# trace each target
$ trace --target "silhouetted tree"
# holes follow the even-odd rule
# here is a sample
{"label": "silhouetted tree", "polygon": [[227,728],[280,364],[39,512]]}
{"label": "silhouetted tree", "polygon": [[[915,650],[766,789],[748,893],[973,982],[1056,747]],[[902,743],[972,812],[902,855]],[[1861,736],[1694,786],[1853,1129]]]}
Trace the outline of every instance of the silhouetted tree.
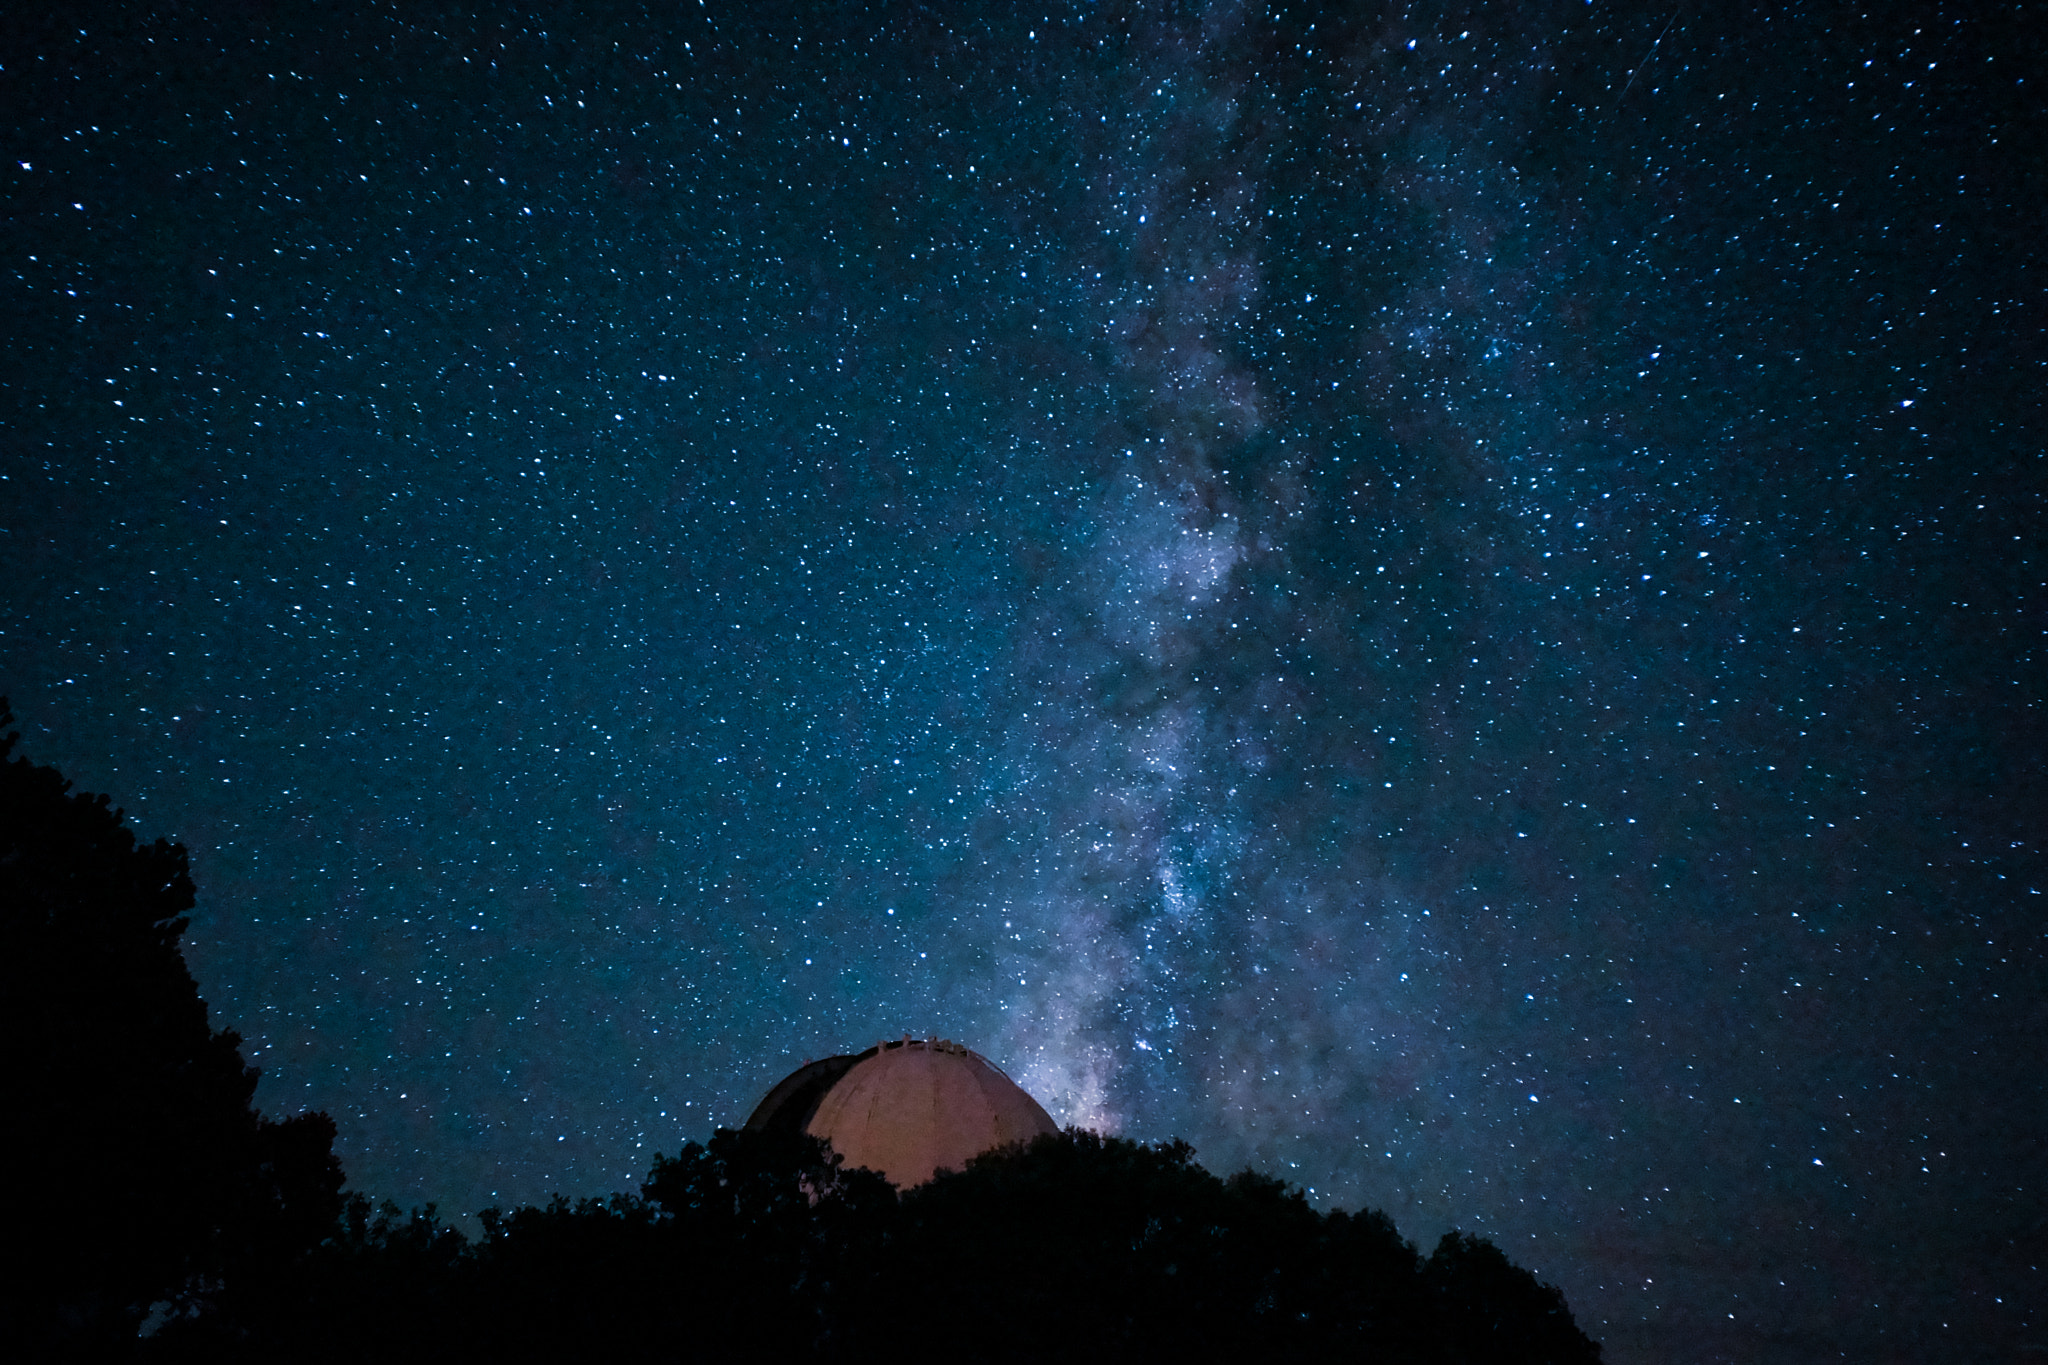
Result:
{"label": "silhouetted tree", "polygon": [[1447,1352],[1442,1358],[1457,1365],[1562,1365],[1566,1362],[1597,1361],[1599,1349],[1576,1327],[1561,1292],[1517,1266],[1488,1241],[1455,1231],[1445,1234],[1423,1269],[1423,1276],[1437,1309],[1438,1336]]}
{"label": "silhouetted tree", "polygon": [[231,1317],[244,1336],[213,1342],[207,1360],[671,1360],[692,1358],[866,1362],[963,1357],[993,1361],[1064,1359],[1080,1354],[1131,1361],[1227,1358],[1372,1361],[1395,1365],[1596,1365],[1600,1349],[1576,1330],[1560,1296],[1479,1239],[1453,1233],[1426,1263],[1379,1212],[1318,1214],[1294,1187],[1247,1171],[1224,1181],[1201,1169],[1184,1143],[1148,1145],[1072,1130],[979,1158],[901,1196],[872,1172],[846,1170],[823,1143],[800,1135],[725,1131],[656,1163],[642,1194],[484,1214],[484,1236],[468,1245],[425,1213],[369,1215],[358,1200],[342,1233],[301,1265],[305,1281],[266,1312]]}
{"label": "silhouetted tree", "polygon": [[351,1196],[323,1242],[309,1254],[291,1258],[269,1276],[240,1278],[226,1286],[216,1313],[168,1326],[156,1341],[159,1358],[215,1364],[234,1361],[357,1362],[472,1358],[465,1345],[469,1338],[471,1246],[461,1234],[441,1223],[434,1204],[404,1212],[388,1202],[376,1207],[361,1194]]}
{"label": "silhouetted tree", "polygon": [[[116,1349],[132,1344],[154,1301],[181,1313],[199,1312],[230,1275],[263,1273],[331,1233],[339,1208],[340,1169],[331,1152],[334,1126],[320,1113],[269,1124],[249,1106],[258,1073],[242,1064],[237,1034],[214,1030],[178,947],[194,897],[184,848],[161,840],[141,846],[105,796],[73,795],[61,773],[12,756],[18,733],[0,737],[0,1036],[10,1040],[0,1158],[10,1183],[8,1243],[15,1253],[0,1283],[0,1322],[31,1354]],[[14,719],[0,698],[0,731]]]}
{"label": "silhouetted tree", "polygon": [[871,1270],[865,1263],[895,1216],[896,1194],[879,1175],[842,1169],[837,1157],[817,1139],[720,1131],[707,1143],[688,1143],[676,1158],[657,1158],[642,1197],[621,1196],[481,1213],[482,1235],[472,1244],[438,1223],[431,1208],[405,1216],[388,1206],[372,1217],[366,1201],[352,1201],[342,1232],[268,1286],[274,1297],[256,1305],[232,1297],[214,1320],[232,1333],[188,1329],[175,1335],[179,1355],[218,1361],[564,1360],[671,1361],[698,1353],[723,1359],[832,1358],[844,1282]]}
{"label": "silhouetted tree", "polygon": [[[1019,1149],[990,1153],[903,1196],[895,1226],[876,1252],[874,1283],[854,1300],[850,1335],[861,1358],[948,1352],[972,1341],[977,1358],[1020,1361],[1063,1357],[1082,1349],[1121,1359],[1246,1358],[1450,1362],[1454,1319],[1467,1312],[1473,1277],[1453,1275],[1433,1294],[1416,1251],[1380,1212],[1320,1214],[1286,1183],[1248,1171],[1223,1181],[1201,1168],[1183,1142],[1150,1146],[1071,1129]],[[1507,1281],[1485,1280],[1487,1307],[1504,1340],[1553,1327],[1549,1317],[1528,1315],[1532,1301],[1545,1313],[1556,1295],[1513,1267]],[[1598,1348],[1580,1335],[1574,1350],[1517,1359],[1597,1362]]]}
{"label": "silhouetted tree", "polygon": [[1181,1143],[1152,1147],[1072,1130],[1040,1139],[1026,1149],[977,1158],[966,1169],[907,1192],[876,1285],[858,1304],[856,1333],[869,1353],[880,1353],[884,1342],[903,1336],[913,1355],[973,1341],[993,1360],[1059,1357],[1085,1344],[1111,1358],[1229,1345],[1212,1336],[1219,1322],[1234,1329],[1250,1317],[1266,1286],[1241,1277],[1249,1267],[1243,1238],[1234,1237],[1225,1185],[1192,1162],[1192,1149]]}
{"label": "silhouetted tree", "polygon": [[469,1325],[462,1351],[484,1359],[580,1359],[592,1343],[602,1343],[606,1361],[675,1360],[678,1342],[700,1338],[710,1325],[701,1318],[705,1286],[691,1280],[657,1211],[643,1200],[621,1194],[604,1200],[555,1200],[546,1206],[483,1214],[484,1233],[471,1252],[462,1303]]}
{"label": "silhouetted tree", "polygon": [[874,1171],[847,1169],[826,1142],[800,1134],[719,1130],[707,1144],[687,1143],[675,1159],[657,1159],[642,1192],[662,1215],[671,1265],[683,1277],[694,1318],[747,1351],[784,1358],[787,1353],[832,1355],[841,1349],[848,1297],[862,1292],[873,1272],[875,1256],[898,1212],[896,1190]]}

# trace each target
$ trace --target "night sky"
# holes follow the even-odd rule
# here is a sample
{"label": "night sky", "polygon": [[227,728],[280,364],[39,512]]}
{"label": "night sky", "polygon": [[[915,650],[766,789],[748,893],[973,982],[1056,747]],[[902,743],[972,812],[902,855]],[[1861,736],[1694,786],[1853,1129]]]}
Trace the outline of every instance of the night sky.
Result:
{"label": "night sky", "polygon": [[2044,466],[2045,15],[2019,6],[1414,6],[747,7],[685,2],[582,12],[367,4],[36,7],[1,20],[0,673],[29,753],[191,848],[200,899],[186,951],[217,1024],[241,1031],[267,1113],[328,1110],[353,1188],[450,1212],[636,1187],[654,1156],[731,1123],[797,1062],[908,1033],[958,1038],[1003,1066],[1065,1123],[1193,1144],[1212,1170],[1258,1165],[1334,1207],[1384,1207],[1423,1246],[1463,1226],[1558,1285],[1613,1361],[2004,1359],[2044,1345],[2044,1222]]}

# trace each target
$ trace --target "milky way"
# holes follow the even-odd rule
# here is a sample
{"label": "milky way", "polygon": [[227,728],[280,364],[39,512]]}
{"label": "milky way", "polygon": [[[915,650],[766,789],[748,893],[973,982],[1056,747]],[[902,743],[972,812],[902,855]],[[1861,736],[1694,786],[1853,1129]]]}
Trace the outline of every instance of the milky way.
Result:
{"label": "milky way", "polygon": [[454,1211],[634,1187],[654,1155],[733,1121],[795,1062],[910,1032],[956,1037],[1000,1062],[1065,1122],[1194,1145],[1212,1169],[1266,1168],[1332,1207],[1380,1206],[1425,1246],[1454,1225],[1485,1234],[1564,1291],[1616,1361],[1995,1358],[2043,1341],[2040,1325],[2041,639],[2041,39],[2017,9],[1721,16],[1576,4],[1321,15],[1225,5],[1012,11],[722,10],[202,16],[140,7],[6,35],[8,356],[0,380],[0,674],[31,753],[192,848],[201,901],[187,950],[218,1023],[241,1031],[268,1111],[329,1110],[354,1188]]}

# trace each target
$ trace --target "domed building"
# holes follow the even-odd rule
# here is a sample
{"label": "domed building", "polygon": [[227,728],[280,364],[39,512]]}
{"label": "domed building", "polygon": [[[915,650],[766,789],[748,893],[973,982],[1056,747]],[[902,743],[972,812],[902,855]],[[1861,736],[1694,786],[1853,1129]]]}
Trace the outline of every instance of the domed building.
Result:
{"label": "domed building", "polygon": [[805,1064],[769,1091],[745,1123],[747,1131],[802,1132],[827,1140],[850,1167],[875,1169],[900,1189],[923,1184],[941,1169],[962,1170],[968,1159],[992,1148],[1059,1131],[1044,1108],[992,1063],[961,1045],[945,1040],[905,1039]]}

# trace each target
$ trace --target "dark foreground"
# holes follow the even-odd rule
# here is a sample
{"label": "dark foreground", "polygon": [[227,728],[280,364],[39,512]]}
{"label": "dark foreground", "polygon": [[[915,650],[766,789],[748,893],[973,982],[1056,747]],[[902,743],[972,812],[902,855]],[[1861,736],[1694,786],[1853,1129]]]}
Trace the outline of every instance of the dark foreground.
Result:
{"label": "dark foreground", "polygon": [[1062,1358],[1596,1362],[1599,1349],[1577,1330],[1562,1299],[1485,1242],[1452,1234],[1425,1261],[1379,1213],[1320,1215],[1283,1184],[1249,1173],[1222,1181],[1196,1165],[1185,1145],[1148,1146],[1073,1130],[977,1162],[901,1197],[871,1173],[839,1171],[815,1143],[726,1132],[656,1165],[643,1195],[494,1214],[473,1245],[424,1216],[371,1218],[358,1203],[345,1231],[297,1264],[220,1296],[210,1318],[164,1332],[160,1347],[178,1356],[355,1360],[390,1357],[673,1360],[680,1358],[1058,1360]]}

